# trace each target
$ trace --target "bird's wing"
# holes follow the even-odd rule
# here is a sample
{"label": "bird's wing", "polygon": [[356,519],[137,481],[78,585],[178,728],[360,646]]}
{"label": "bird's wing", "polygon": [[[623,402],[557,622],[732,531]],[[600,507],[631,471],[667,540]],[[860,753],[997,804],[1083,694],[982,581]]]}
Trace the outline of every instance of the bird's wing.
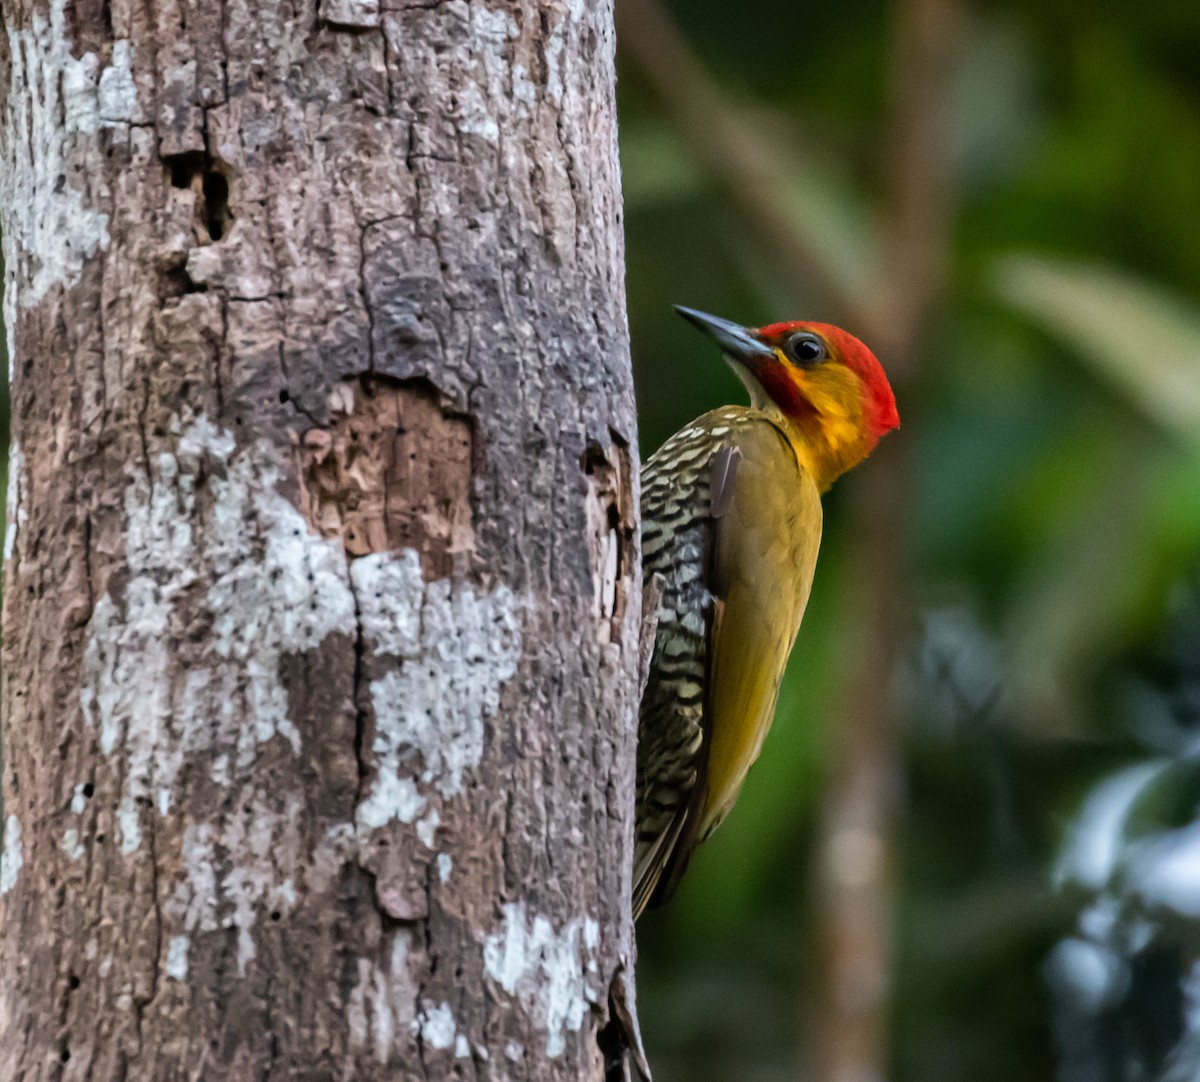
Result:
{"label": "bird's wing", "polygon": [[[651,682],[643,699],[639,741],[639,832],[634,873],[634,915],[650,901],[663,902],[674,889],[696,844],[712,830],[731,805],[770,725],[780,678],[808,595],[821,527],[820,497],[810,478],[801,473],[790,445],[775,426],[764,419],[734,426],[726,444],[709,453],[693,481],[707,508],[690,531],[677,533],[678,544],[700,550],[692,581],[689,561],[676,554],[673,565],[651,549],[651,561],[670,569]],[[682,629],[680,610],[697,612],[697,592],[705,598],[703,622]]]}
{"label": "bird's wing", "polygon": [[808,599],[821,535],[822,515],[819,493],[813,480],[798,464],[789,442],[767,421],[740,431],[737,485],[726,512],[715,524],[710,590],[719,601],[714,613],[709,654],[705,770],[697,795],[697,841],[708,837],[731,807],[772,723],[781,678]]}
{"label": "bird's wing", "polygon": [[704,741],[705,683],[714,600],[706,584],[710,573],[712,542],[710,503],[714,457],[720,450],[710,435],[711,415],[675,434],[650,458],[642,472],[642,550],[644,581],[659,583],[652,655],[639,709],[635,858],[633,873],[633,906],[635,917],[651,901],[679,843],[700,772]]}

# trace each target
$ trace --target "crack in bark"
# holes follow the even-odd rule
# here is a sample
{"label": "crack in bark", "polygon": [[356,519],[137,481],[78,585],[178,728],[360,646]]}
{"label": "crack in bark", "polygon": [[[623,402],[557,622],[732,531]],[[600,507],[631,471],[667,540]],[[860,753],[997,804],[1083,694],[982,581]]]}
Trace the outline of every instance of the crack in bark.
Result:
{"label": "crack in bark", "polygon": [[273,1009],[274,995],[277,983],[273,978],[269,978],[265,986],[263,999],[264,1005],[264,1029],[267,1036],[267,1057],[262,1066],[260,1074],[260,1082],[270,1082],[276,1066],[279,1060],[279,1041],[275,1026]]}
{"label": "crack in bark", "polygon": [[153,477],[149,447],[149,439],[147,431],[147,420],[150,408],[151,393],[151,381],[148,373],[142,377],[142,397],[137,418],[137,426],[140,443],[143,470],[148,484],[152,484]]}
{"label": "crack in bark", "polygon": [[214,378],[214,385],[218,419],[223,419],[225,415],[225,399],[222,373],[221,369],[222,358],[228,356],[228,340],[229,322],[228,301],[227,297],[218,297],[218,309],[221,327],[220,336],[220,349],[215,353],[213,366]]}
{"label": "crack in bark", "polygon": [[[135,1031],[138,1042],[138,1056],[143,1050],[143,1027],[145,1016],[153,1004],[158,992],[159,974],[162,957],[162,930],[163,924],[161,900],[159,893],[159,877],[156,821],[151,808],[147,818],[147,827],[150,879],[150,893],[154,926],[153,960],[150,966],[150,989],[145,995],[140,996],[135,993],[132,997]],[[150,801],[136,798],[140,819],[143,803],[148,805]]]}
{"label": "crack in bark", "polygon": [[366,704],[369,694],[369,685],[364,672],[364,657],[365,651],[363,618],[360,597],[352,574],[347,580],[354,600],[355,614],[354,664],[352,678],[352,702],[355,712],[355,724],[353,748],[357,769],[357,784],[355,794],[355,806],[360,805],[365,796],[367,780],[370,772],[365,749],[365,737],[367,722]]}
{"label": "crack in bark", "polygon": [[368,353],[368,371],[373,374],[376,369],[375,346],[375,325],[373,311],[368,291],[366,268],[367,263],[366,242],[367,230],[372,227],[368,224],[361,229],[359,235],[359,258],[358,274],[359,290],[367,325],[366,329]]}

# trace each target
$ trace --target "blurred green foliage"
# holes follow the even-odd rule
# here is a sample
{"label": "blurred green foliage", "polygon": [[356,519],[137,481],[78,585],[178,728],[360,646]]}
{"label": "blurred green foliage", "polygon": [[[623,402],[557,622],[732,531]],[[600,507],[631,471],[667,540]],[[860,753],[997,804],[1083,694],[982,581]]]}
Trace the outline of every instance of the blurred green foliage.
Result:
{"label": "blurred green foliage", "polygon": [[[905,440],[914,466],[906,536],[916,616],[897,681],[905,705],[905,807],[895,919],[889,1077],[906,1082],[980,1082],[1080,1077],[1063,1058],[1044,967],[1057,941],[1072,930],[1080,900],[1053,888],[1050,871],[1067,827],[1092,784],[1147,752],[1146,718],[1164,714],[1200,739],[1200,704],[1179,696],[1182,669],[1172,665],[1200,575],[1200,5],[1003,1],[964,8],[963,55],[954,80],[949,150],[957,202],[947,292],[927,331],[915,380],[899,404],[903,426],[875,454]],[[644,1025],[658,1082],[806,1079],[816,978],[813,850],[823,785],[837,744],[837,699],[856,652],[848,613],[845,498],[836,487],[826,501],[826,536],[813,594],[768,743],[733,815],[698,854],[673,904],[641,921],[639,981]],[[888,100],[894,8],[872,0],[826,5],[757,0],[736,10],[718,0],[674,1],[669,10],[726,99],[776,147],[790,177],[785,200],[834,280],[863,293],[875,278],[879,204],[887,195]],[[711,349],[669,311],[679,302],[752,324],[788,318],[825,318],[818,293],[800,294],[694,155],[630,57],[618,57],[630,313],[644,455],[695,414],[743,395]],[[1142,1004],[1169,1031],[1179,995]]]}

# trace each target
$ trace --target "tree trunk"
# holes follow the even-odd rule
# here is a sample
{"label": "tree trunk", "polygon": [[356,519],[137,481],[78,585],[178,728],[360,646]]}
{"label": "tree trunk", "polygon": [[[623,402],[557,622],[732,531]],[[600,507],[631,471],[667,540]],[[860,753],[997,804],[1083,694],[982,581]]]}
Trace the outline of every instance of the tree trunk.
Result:
{"label": "tree trunk", "polygon": [[14,421],[4,587],[3,860],[0,870],[0,1079],[600,1079],[610,988],[630,956],[629,881],[638,619],[635,425],[624,313],[610,6],[581,0],[378,4],[378,0],[0,0],[0,202]]}

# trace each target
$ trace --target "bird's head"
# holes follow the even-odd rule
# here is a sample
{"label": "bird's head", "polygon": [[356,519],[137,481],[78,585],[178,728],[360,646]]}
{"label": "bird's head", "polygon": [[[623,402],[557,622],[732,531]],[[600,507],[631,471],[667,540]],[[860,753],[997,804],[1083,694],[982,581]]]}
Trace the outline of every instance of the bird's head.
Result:
{"label": "bird's head", "polygon": [[677,305],[678,313],[712,337],[750,393],[752,404],[784,421],[794,444],[822,489],[869,454],[882,435],[899,426],[895,398],[883,368],[872,352],[854,336],[831,324],[804,321],[777,323],[755,329]]}

